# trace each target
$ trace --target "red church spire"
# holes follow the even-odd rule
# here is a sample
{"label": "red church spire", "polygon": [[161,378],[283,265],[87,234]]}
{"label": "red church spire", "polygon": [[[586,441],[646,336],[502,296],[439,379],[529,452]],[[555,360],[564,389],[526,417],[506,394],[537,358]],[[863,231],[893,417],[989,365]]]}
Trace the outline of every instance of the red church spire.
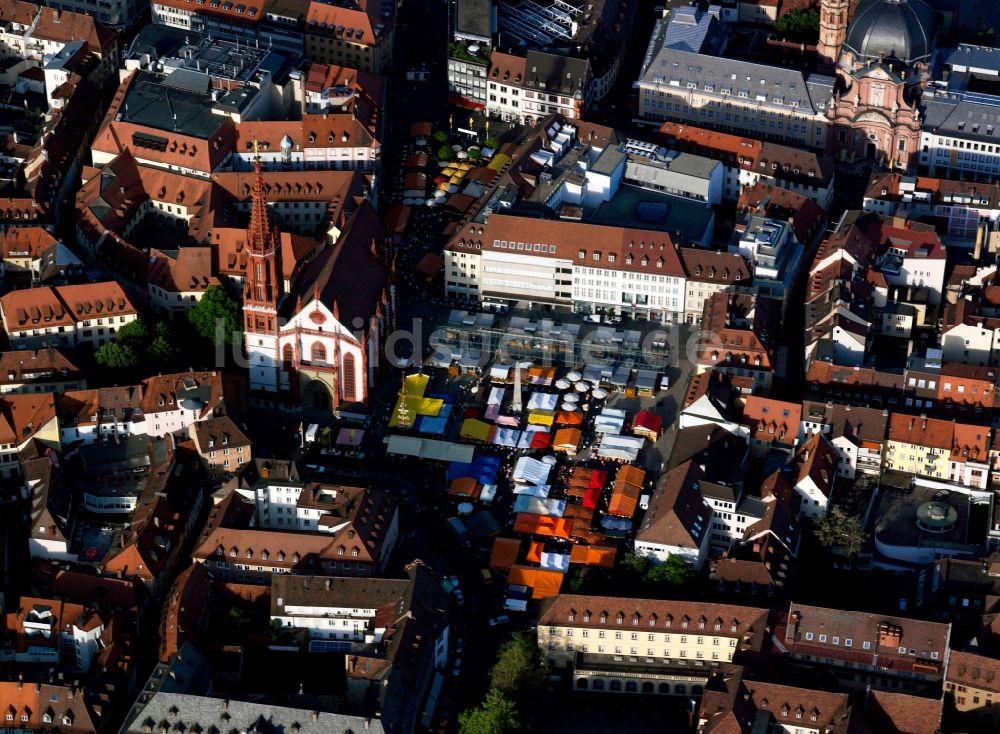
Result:
{"label": "red church spire", "polygon": [[258,144],[254,142],[254,180],[251,193],[251,215],[248,233],[248,256],[245,281],[244,302],[264,306],[276,307],[281,294],[281,284],[278,277],[277,264],[279,237],[279,228],[271,221],[265,198],[261,165]]}

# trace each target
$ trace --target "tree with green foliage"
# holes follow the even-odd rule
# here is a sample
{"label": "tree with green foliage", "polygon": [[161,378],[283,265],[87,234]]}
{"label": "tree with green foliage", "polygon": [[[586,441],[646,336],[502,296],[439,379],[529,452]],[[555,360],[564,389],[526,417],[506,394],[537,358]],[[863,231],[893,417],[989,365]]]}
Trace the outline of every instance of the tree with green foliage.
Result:
{"label": "tree with green foliage", "polygon": [[818,39],[820,21],[819,11],[815,8],[796,8],[780,16],[775,23],[775,30],[783,37],[789,38]]}
{"label": "tree with green foliage", "polygon": [[470,161],[479,161],[481,157],[481,151],[477,148],[471,148],[467,151],[468,157]]}
{"label": "tree with green foliage", "polygon": [[113,369],[131,369],[137,367],[141,362],[151,339],[150,331],[145,320],[141,318],[137,318],[117,329],[115,340],[100,347],[95,354],[95,360],[99,365]]}
{"label": "tree with green foliage", "polygon": [[509,734],[521,730],[520,721],[516,706],[512,701],[503,697],[498,691],[491,689],[487,694],[485,701],[481,706],[459,713],[459,731],[463,734]]}
{"label": "tree with green foliage", "polygon": [[135,368],[139,363],[139,356],[131,346],[127,344],[122,344],[116,341],[104,345],[97,350],[95,354],[95,360],[100,366],[112,369],[128,369]]}
{"label": "tree with green foliage", "polygon": [[544,670],[540,651],[532,636],[524,632],[516,632],[500,649],[497,662],[491,670],[489,691],[482,705],[461,713],[459,717],[459,727],[461,734],[504,734],[524,729],[527,716],[532,711],[536,696],[544,679]]}
{"label": "tree with green foliage", "polygon": [[451,161],[454,156],[454,152],[450,146],[446,145],[441,145],[437,152],[437,156],[439,160],[444,162]]}
{"label": "tree with green foliage", "polygon": [[432,134],[432,140],[439,145],[447,143],[449,138],[448,133],[443,130],[439,130]]}
{"label": "tree with green foliage", "polygon": [[694,568],[679,555],[669,555],[665,561],[651,566],[644,575],[644,580],[652,585],[681,586],[692,580],[696,574]]}
{"label": "tree with green foliage", "polygon": [[813,529],[813,534],[819,544],[828,551],[841,553],[850,558],[856,557],[864,547],[867,540],[867,535],[864,531],[858,518],[847,514],[841,507],[833,506],[830,511],[816,522]]}
{"label": "tree with green foliage", "polygon": [[500,649],[497,662],[491,670],[491,688],[521,704],[525,703],[541,684],[544,676],[540,651],[532,636],[524,632],[516,632]]}
{"label": "tree with green foliage", "polygon": [[214,285],[208,287],[197,305],[187,312],[188,320],[199,335],[217,345],[221,343],[234,344],[242,342],[242,320],[240,303],[229,295],[221,286]]}
{"label": "tree with green foliage", "polygon": [[486,138],[483,143],[484,147],[491,149],[495,151],[499,146],[499,142],[498,138],[490,136]]}

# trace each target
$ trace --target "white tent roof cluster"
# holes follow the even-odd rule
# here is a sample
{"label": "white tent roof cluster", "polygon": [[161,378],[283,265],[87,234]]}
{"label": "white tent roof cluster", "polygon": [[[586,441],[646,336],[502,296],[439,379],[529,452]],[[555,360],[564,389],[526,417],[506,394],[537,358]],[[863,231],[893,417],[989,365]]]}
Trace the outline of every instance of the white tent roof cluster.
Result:
{"label": "white tent roof cluster", "polygon": [[627,436],[606,434],[602,438],[598,450],[598,456],[602,458],[625,462],[635,462],[645,442],[644,438],[636,436]]}

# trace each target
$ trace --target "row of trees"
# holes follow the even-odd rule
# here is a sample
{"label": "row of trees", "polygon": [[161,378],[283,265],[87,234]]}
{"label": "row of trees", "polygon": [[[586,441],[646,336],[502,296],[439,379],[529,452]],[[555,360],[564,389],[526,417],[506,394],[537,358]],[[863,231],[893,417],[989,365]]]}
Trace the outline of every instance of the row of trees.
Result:
{"label": "row of trees", "polygon": [[490,674],[490,686],[484,701],[480,706],[461,713],[459,717],[460,734],[506,734],[524,730],[529,719],[544,678],[544,671],[541,654],[532,636],[524,632],[517,632],[500,649],[498,659]]}
{"label": "row of trees", "polygon": [[[119,328],[114,340],[98,349],[94,357],[98,365],[117,371],[144,369],[159,371],[169,370],[180,366],[179,359],[188,361],[220,343],[233,344],[242,340],[242,320],[239,302],[232,298],[220,286],[210,286],[198,304],[187,313],[187,329],[183,322],[170,323],[166,321],[139,318]],[[192,328],[197,338],[195,343],[185,340]],[[184,340],[183,351],[178,348],[179,340]]]}

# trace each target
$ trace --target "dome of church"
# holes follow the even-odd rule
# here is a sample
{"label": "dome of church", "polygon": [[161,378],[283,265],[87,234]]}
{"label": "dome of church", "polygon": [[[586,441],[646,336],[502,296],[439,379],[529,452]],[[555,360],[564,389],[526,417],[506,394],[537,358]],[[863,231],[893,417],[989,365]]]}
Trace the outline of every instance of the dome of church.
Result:
{"label": "dome of church", "polygon": [[849,25],[844,47],[855,54],[856,59],[895,58],[908,64],[925,59],[931,54],[937,26],[933,10],[922,0],[861,0]]}

